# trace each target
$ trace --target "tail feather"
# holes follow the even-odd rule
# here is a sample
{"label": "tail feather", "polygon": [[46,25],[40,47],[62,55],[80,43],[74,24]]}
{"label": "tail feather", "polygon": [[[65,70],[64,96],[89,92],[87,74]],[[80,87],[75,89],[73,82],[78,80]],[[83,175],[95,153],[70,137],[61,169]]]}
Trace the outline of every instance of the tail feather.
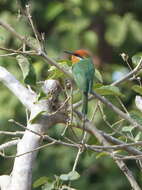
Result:
{"label": "tail feather", "polygon": [[82,114],[86,115],[88,111],[88,93],[87,92],[83,92],[83,101],[82,110]]}

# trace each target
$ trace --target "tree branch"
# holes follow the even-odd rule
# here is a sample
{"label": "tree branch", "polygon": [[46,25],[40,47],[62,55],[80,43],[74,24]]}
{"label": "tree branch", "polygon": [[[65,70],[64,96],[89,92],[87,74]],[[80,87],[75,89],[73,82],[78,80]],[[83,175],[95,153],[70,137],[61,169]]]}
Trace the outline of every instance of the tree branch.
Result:
{"label": "tree branch", "polygon": [[135,74],[137,74],[142,68],[142,58],[141,58],[137,66],[130,72],[120,79],[112,83],[111,86],[115,86],[125,81],[131,77]]}
{"label": "tree branch", "polygon": [[[115,152],[114,154],[113,150],[111,150],[108,152],[113,159],[117,165],[121,170],[127,178],[130,183],[132,188],[135,190],[140,190],[140,188],[134,177],[132,173],[127,166],[122,160],[119,160],[115,158]],[[110,146],[110,145],[106,139],[102,136],[98,129],[93,127],[94,126],[90,126],[91,123],[89,121],[87,124],[87,128],[94,134],[100,143],[101,143],[105,146]]]}
{"label": "tree branch", "polygon": [[30,109],[34,106],[33,103],[35,102],[36,98],[36,94],[34,93],[32,93],[25,87],[10,73],[3,67],[0,66],[0,80],[6,87],[7,85],[7,88],[11,90],[13,93],[27,109],[32,110]]}
{"label": "tree branch", "polygon": [[61,71],[67,75],[71,78],[73,78],[71,73],[66,70],[66,69],[62,67],[55,61],[49,57],[48,56],[42,49],[37,48],[33,46],[32,45],[26,38],[26,37],[23,36],[19,34],[8,24],[0,20],[0,25],[8,31],[10,32],[23,43],[25,43],[27,46],[36,51],[38,57],[39,56],[40,56],[44,58],[45,61],[46,59],[46,62],[49,62],[47,63],[56,67]]}
{"label": "tree branch", "polygon": [[135,101],[136,106],[142,113],[142,97],[140,96],[136,96]]}
{"label": "tree branch", "polygon": [[5,148],[9,148],[10,147],[18,144],[19,140],[20,139],[16,140],[13,140],[0,145],[0,151],[4,150]]}
{"label": "tree branch", "polygon": [[102,102],[110,108],[112,109],[110,110],[112,110],[118,114],[121,118],[123,118],[133,125],[134,127],[138,127],[142,132],[142,126],[134,120],[128,115],[123,112],[118,108],[110,102],[105,98],[101,96],[95,92],[92,92],[91,94]]}

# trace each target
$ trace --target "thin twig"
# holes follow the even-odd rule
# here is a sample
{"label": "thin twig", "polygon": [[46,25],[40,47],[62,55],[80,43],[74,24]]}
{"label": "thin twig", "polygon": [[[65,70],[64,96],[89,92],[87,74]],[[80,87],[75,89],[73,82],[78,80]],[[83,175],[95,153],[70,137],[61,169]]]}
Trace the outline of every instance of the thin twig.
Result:
{"label": "thin twig", "polygon": [[77,166],[77,164],[79,160],[79,158],[82,153],[82,148],[79,148],[77,153],[76,158],[74,162],[74,164],[72,170],[73,171],[75,171]]}
{"label": "thin twig", "polygon": [[139,72],[142,68],[142,58],[141,58],[137,66],[130,72],[126,75],[120,79],[112,83],[111,86],[115,86],[125,81],[131,77],[135,74]]}
{"label": "thin twig", "polygon": [[9,122],[12,122],[16,124],[24,129],[29,131],[43,138],[43,135],[36,132],[30,129],[18,122],[12,119],[10,119]]}
{"label": "thin twig", "polygon": [[55,61],[49,57],[48,56],[44,51],[40,50],[32,45],[26,38],[26,37],[21,35],[14,30],[10,25],[0,20],[0,25],[8,31],[10,32],[23,43],[25,44],[29,47],[36,51],[38,57],[39,56],[40,56],[44,58],[48,63],[48,64],[52,65],[56,67],[61,71],[67,75],[72,79],[73,79],[72,74],[66,70],[66,69],[62,67]]}
{"label": "thin twig", "polygon": [[[15,53],[16,56],[16,54],[20,54],[33,55],[38,55],[34,52],[36,51],[23,51],[11,49],[3,47],[0,47],[0,50],[7,51],[8,52]],[[6,55],[6,54],[5,53],[5,55]]]}
{"label": "thin twig", "polygon": [[0,131],[0,135],[10,135],[14,136],[19,135],[23,135],[25,133],[21,131],[9,132],[11,131]]}
{"label": "thin twig", "polygon": [[123,156],[117,157],[117,156],[115,157],[119,160],[141,160],[142,159],[142,155],[137,155],[135,156]]}
{"label": "thin twig", "polygon": [[20,140],[21,139],[16,139],[18,140],[13,140],[0,145],[0,150],[5,150],[3,149],[8,148],[12,146],[17,145]]}
{"label": "thin twig", "polygon": [[51,143],[46,144],[34,149],[30,151],[28,151],[24,153],[17,155],[9,155],[11,156],[5,155],[5,154],[0,152],[0,155],[6,158],[14,158],[22,156],[36,151],[41,149],[52,145],[56,143],[55,142],[51,142]]}
{"label": "thin twig", "polygon": [[30,13],[30,5],[28,4],[27,6],[26,4],[26,8],[27,16],[29,20],[31,26],[34,34],[39,45],[39,46],[41,50],[41,46],[40,41],[38,37],[37,30],[36,30],[33,22],[32,17]]}
{"label": "thin twig", "polygon": [[[126,143],[118,145],[108,146],[97,146],[93,145],[90,147],[97,149],[97,148],[100,149],[104,150],[107,149],[113,149],[114,150],[123,149],[127,147],[136,146],[142,145],[142,141],[138,141],[140,142],[132,143]],[[85,146],[88,147],[88,145]]]}
{"label": "thin twig", "polygon": [[[106,152],[111,156],[109,157],[112,157],[115,162],[127,178],[129,182],[130,183],[132,188],[135,190],[140,190],[140,188],[132,173],[127,166],[122,160],[119,160],[115,158],[115,154],[111,148],[110,151]],[[88,126],[88,127],[93,133],[99,141],[101,143],[105,146],[109,146],[110,145],[106,139],[99,131],[100,130],[96,130],[98,129],[94,127],[93,129],[91,126]],[[129,148],[128,146],[127,148]]]}
{"label": "thin twig", "polygon": [[92,92],[92,95],[98,99],[110,108],[115,112],[121,117],[126,120],[130,123],[135,127],[137,127],[141,130],[142,130],[142,126],[139,124],[128,115],[123,112],[118,108],[110,102],[105,98],[101,96],[95,92]]}
{"label": "thin twig", "polygon": [[17,53],[11,53],[7,54],[0,54],[0,57],[5,57],[17,55]]}
{"label": "thin twig", "polygon": [[129,114],[129,112],[128,111],[121,100],[117,95],[116,98],[123,109],[127,114],[128,116]]}

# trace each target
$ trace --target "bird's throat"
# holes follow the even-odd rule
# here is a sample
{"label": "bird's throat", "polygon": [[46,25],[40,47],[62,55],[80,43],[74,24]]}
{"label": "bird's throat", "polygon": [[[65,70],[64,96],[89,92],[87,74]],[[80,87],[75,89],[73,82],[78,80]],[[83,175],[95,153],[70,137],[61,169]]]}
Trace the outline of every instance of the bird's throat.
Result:
{"label": "bird's throat", "polygon": [[71,60],[73,64],[75,64],[79,62],[82,58],[72,55]]}

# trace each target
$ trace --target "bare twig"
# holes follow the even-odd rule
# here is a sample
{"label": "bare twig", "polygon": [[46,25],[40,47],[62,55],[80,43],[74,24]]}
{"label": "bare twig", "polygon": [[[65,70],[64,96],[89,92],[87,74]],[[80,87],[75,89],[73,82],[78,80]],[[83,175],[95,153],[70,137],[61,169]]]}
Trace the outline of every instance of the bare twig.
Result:
{"label": "bare twig", "polygon": [[131,77],[135,74],[139,72],[142,68],[142,58],[141,58],[137,66],[130,72],[126,75],[120,79],[112,83],[111,86],[115,86],[125,81]]}
{"label": "bare twig", "polygon": [[10,53],[8,54],[0,54],[0,57],[4,57],[13,56],[17,55],[17,53]]}
{"label": "bare twig", "polygon": [[37,30],[36,30],[33,22],[32,17],[30,13],[30,5],[28,5],[30,4],[26,5],[27,16],[29,20],[31,26],[34,34],[39,45],[39,46],[41,50],[41,46],[40,41],[38,37]]}
{"label": "bare twig", "polygon": [[37,135],[43,138],[43,135],[40,134],[35,131],[34,131],[30,129],[18,122],[12,119],[11,119],[8,121],[16,124],[24,129],[29,131],[32,132],[32,133]]}
{"label": "bare twig", "polygon": [[128,115],[123,112],[118,108],[110,102],[105,98],[101,96],[95,92],[92,92],[92,93],[94,96],[95,97],[105,104],[106,105],[112,110],[115,112],[121,117],[126,120],[130,123],[135,127],[137,127],[141,130],[142,130],[142,126],[139,124]]}
{"label": "bare twig", "polygon": [[[130,183],[132,188],[135,190],[140,190],[140,188],[134,177],[132,173],[127,166],[122,160],[119,160],[115,158],[115,154],[111,148],[109,152],[107,152],[113,159],[117,165],[121,170],[127,178],[129,182]],[[91,128],[93,127],[88,125],[88,127],[96,137],[99,141],[101,143],[105,146],[109,146],[110,144],[108,142],[99,131],[97,128]]]}
{"label": "bare twig", "polygon": [[5,153],[0,153],[0,155],[6,158],[13,158],[20,157],[27,154],[37,151],[41,149],[52,145],[56,143],[53,141],[53,142],[43,145],[34,149],[30,151],[25,152],[21,154],[15,155],[10,155],[10,156],[3,154]]}
{"label": "bare twig", "polygon": [[125,156],[117,157],[117,156],[115,157],[119,160],[141,160],[142,158],[142,153],[141,155],[131,156]]}
{"label": "bare twig", "polygon": [[0,145],[0,150],[4,150],[5,148],[9,148],[10,147],[18,144],[19,140],[18,138],[17,140],[13,140]]}
{"label": "bare twig", "polygon": [[11,131],[0,131],[0,135],[12,135],[10,136],[23,135],[25,133],[21,131],[9,132]]}
{"label": "bare twig", "polygon": [[67,75],[71,78],[73,79],[73,78],[70,72],[69,72],[64,68],[62,67],[52,59],[48,57],[48,56],[44,51],[40,50],[37,48],[33,46],[32,45],[25,37],[19,34],[8,24],[0,20],[0,25],[8,31],[10,32],[23,43],[27,45],[29,47],[36,51],[38,57],[39,56],[40,56],[44,58],[48,63],[48,64],[52,65],[56,67],[61,71]]}
{"label": "bare twig", "polygon": [[77,166],[77,164],[79,160],[79,158],[82,153],[82,149],[81,146],[78,150],[74,163],[72,170],[73,171],[75,171]]}
{"label": "bare twig", "polygon": [[[97,129],[95,125],[87,119],[86,118],[86,123],[85,130],[95,136],[96,136],[96,137],[98,140],[100,135],[104,137],[107,141],[113,144],[118,145],[124,144],[126,143],[116,138],[109,135],[103,131]],[[125,147],[124,145],[123,149],[129,153],[135,155],[141,155],[142,153],[142,152],[131,146],[129,147],[130,146],[126,147],[128,146]],[[81,118],[83,117],[81,113],[75,110],[75,113],[79,116],[77,117]],[[83,129],[79,126],[75,126],[75,127]]]}
{"label": "bare twig", "polygon": [[[114,150],[123,149],[127,147],[136,146],[142,145],[142,141],[138,141],[140,142],[132,143],[125,143],[117,145],[109,146],[97,146],[93,145],[90,147],[97,149],[97,148],[100,149],[104,150],[107,149],[113,149]],[[85,146],[88,147],[88,145]]]}
{"label": "bare twig", "polygon": [[[16,54],[20,54],[33,55],[38,55],[34,52],[36,51],[23,51],[11,49],[3,47],[0,47],[0,51],[1,50],[13,53],[14,55],[14,52],[16,56]],[[5,54],[4,53],[4,55],[5,55]],[[7,54],[6,53],[6,55],[7,55]]]}

